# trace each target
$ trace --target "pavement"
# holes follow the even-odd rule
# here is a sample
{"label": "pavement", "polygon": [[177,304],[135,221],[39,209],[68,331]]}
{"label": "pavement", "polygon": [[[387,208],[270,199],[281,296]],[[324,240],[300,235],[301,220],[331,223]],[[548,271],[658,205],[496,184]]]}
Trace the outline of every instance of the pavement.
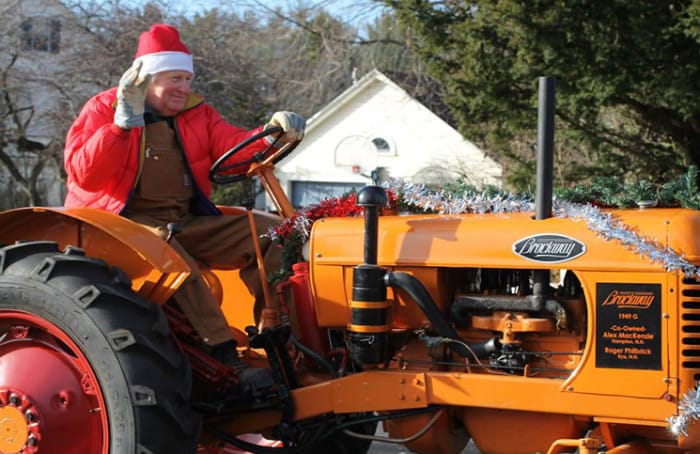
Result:
{"label": "pavement", "polygon": [[[374,441],[367,454],[411,454],[414,452],[401,445]],[[460,454],[480,454],[480,452],[471,441]],[[381,423],[376,434],[378,436],[388,436],[381,428]]]}
{"label": "pavement", "polygon": [[[403,446],[386,443],[381,443],[375,441],[368,452],[368,454],[409,454],[414,453]],[[480,452],[471,441],[464,450],[459,454],[480,454]]]}

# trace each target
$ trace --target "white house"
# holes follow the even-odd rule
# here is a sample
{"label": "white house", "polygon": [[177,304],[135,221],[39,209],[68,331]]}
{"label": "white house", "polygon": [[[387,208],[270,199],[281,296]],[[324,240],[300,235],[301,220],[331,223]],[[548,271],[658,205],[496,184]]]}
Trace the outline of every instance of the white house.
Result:
{"label": "white house", "polygon": [[[0,128],[12,135],[22,135],[26,140],[29,148],[39,149],[46,148],[42,153],[50,153],[49,147],[54,141],[61,122],[66,117],[74,116],[79,106],[70,106],[71,98],[66,99],[67,83],[75,84],[78,77],[69,70],[75,59],[79,59],[91,42],[88,35],[76,26],[73,14],[58,0],[0,0],[0,45],[4,51],[0,54],[0,68],[5,75],[1,89],[8,92],[17,116],[16,120],[6,111],[0,120],[5,122]],[[39,189],[45,191],[49,205],[60,205],[63,201],[64,184],[59,176],[62,164],[58,158],[45,161],[45,166],[39,177]],[[9,153],[23,176],[28,178],[37,162],[37,155],[32,153],[13,153],[10,146],[4,150]],[[7,194],[13,183],[5,168],[0,167],[0,188]]]}
{"label": "white house", "polygon": [[297,149],[277,165],[276,173],[295,207],[304,207],[330,196],[338,195],[371,183],[373,173],[381,179],[389,177],[420,183],[438,184],[455,180],[458,175],[477,186],[501,184],[501,167],[473,144],[460,135],[457,131],[379,71],[374,69],[309,119],[305,137]]}

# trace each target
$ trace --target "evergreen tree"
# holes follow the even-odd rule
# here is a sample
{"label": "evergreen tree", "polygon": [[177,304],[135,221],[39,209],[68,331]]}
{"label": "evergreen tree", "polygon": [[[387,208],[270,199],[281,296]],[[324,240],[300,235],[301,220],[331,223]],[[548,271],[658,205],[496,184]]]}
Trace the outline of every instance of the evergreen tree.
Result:
{"label": "evergreen tree", "polygon": [[575,0],[564,2],[548,0],[485,0],[436,2],[425,0],[380,0],[393,9],[414,35],[413,48],[447,90],[446,99],[463,134],[500,158],[509,157],[519,161],[520,168],[510,173],[512,183],[522,187],[530,181],[536,128],[537,80],[540,75],[556,77],[558,165],[564,168],[557,176],[560,184],[593,175],[618,175],[660,181],[681,173],[691,164],[700,165],[700,108],[697,102],[700,91],[700,3],[696,0],[675,1],[643,0]]}

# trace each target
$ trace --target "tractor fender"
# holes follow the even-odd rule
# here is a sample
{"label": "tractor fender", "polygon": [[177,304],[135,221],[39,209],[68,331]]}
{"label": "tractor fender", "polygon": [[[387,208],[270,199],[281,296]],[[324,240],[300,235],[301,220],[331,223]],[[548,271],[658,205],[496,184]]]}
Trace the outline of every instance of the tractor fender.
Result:
{"label": "tractor fender", "polygon": [[170,245],[146,228],[124,217],[102,210],[87,208],[66,209],[61,207],[27,207],[0,212],[0,242],[10,244],[20,241],[56,241],[61,247],[74,246],[83,249],[88,256],[99,258],[125,272],[132,280],[132,289],[141,296],[158,304],[164,304],[191,273],[189,266]]}

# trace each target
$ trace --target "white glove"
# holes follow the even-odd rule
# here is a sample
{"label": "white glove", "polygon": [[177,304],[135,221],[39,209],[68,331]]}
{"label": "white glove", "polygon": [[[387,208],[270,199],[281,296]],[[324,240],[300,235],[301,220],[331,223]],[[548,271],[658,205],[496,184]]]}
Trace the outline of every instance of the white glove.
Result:
{"label": "white glove", "polygon": [[122,76],[120,80],[117,92],[117,105],[114,119],[114,123],[123,129],[128,129],[143,126],[144,122],[143,116],[145,107],[146,91],[151,79],[151,74],[138,76],[143,62],[139,61],[130,67]]}
{"label": "white glove", "polygon": [[[286,143],[289,143],[301,140],[303,138],[306,125],[305,119],[297,113],[285,111],[280,111],[273,114],[269,122],[266,124],[264,129],[267,129],[271,127],[278,126],[282,128],[283,132],[279,140]],[[267,136],[268,140],[270,143],[274,140],[269,136]]]}

